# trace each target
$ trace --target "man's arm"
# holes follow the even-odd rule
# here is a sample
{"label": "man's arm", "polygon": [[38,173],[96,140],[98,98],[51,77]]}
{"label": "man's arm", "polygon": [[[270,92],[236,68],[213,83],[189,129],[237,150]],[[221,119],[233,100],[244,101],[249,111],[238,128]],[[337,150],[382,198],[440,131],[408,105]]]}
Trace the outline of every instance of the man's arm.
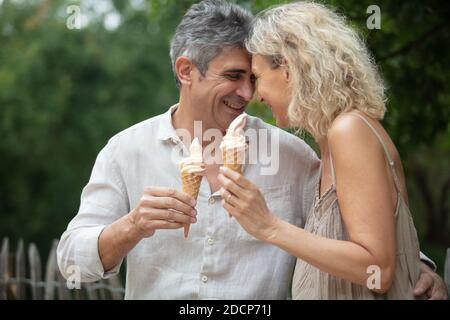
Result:
{"label": "man's arm", "polygon": [[118,273],[120,264],[108,273],[104,272],[98,251],[98,241],[105,228],[109,225],[122,218],[129,211],[128,200],[123,181],[119,173],[119,169],[114,159],[114,154],[117,147],[117,140],[113,138],[108,143],[100,152],[97,157],[88,183],[84,188],[81,195],[79,211],[70,223],[61,237],[57,250],[57,262],[63,276],[69,277],[74,266],[79,272],[81,277],[80,282],[92,282]]}
{"label": "man's arm", "polygon": [[98,246],[99,255],[104,271],[110,271],[120,264],[124,257],[139,243],[142,238],[140,234],[137,231],[130,217],[130,213],[105,228],[99,237]]}
{"label": "man's arm", "polygon": [[172,189],[160,188],[147,188],[144,193],[136,208],[129,212],[127,194],[120,174],[120,170],[114,160],[114,152],[117,142],[112,139],[98,155],[89,182],[82,192],[79,212],[70,223],[67,229],[61,237],[57,251],[57,260],[61,273],[67,278],[72,275],[73,267],[77,268],[81,277],[80,282],[90,282],[109,277],[118,273],[122,261],[125,256],[142,238],[150,236],[158,229],[171,229],[181,227],[181,223],[189,223],[196,220],[190,220],[195,214],[194,206],[196,202],[187,195]]}

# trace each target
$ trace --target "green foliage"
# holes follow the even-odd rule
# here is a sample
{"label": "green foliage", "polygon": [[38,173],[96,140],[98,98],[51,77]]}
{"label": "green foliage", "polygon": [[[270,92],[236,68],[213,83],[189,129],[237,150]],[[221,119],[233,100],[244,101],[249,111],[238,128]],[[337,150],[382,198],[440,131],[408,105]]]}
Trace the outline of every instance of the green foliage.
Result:
{"label": "green foliage", "polygon": [[[170,39],[183,14],[195,0],[147,0],[138,7],[131,1],[112,0],[112,7],[121,17],[121,25],[111,30],[104,27],[104,16],[83,8],[91,18],[90,23],[80,30],[69,30],[66,25],[66,9],[69,4],[79,4],[79,1],[4,1],[0,6],[0,177],[0,234],[36,242],[42,247],[49,247],[52,238],[59,237],[78,208],[81,189],[86,184],[97,153],[112,135],[135,123],[164,111],[179,98],[174,84],[168,52]],[[374,2],[370,0],[331,0],[327,2],[348,17],[351,22],[365,36],[389,88],[388,112],[384,123],[400,150],[405,163],[415,219],[420,222],[419,232],[425,248],[432,248],[431,256],[441,262],[443,253],[442,246],[449,246],[449,238],[432,236],[436,223],[440,224],[440,233],[449,235],[448,200],[439,203],[449,177],[448,161],[450,153],[449,36],[446,20],[450,14],[449,3],[441,1],[377,1],[382,13],[381,31],[366,29],[367,7]],[[256,12],[275,4],[288,1],[258,0],[242,0],[236,2]],[[259,103],[252,103],[248,111],[274,124],[269,110]],[[424,172],[433,203],[425,199],[416,178],[419,172]],[[439,220],[430,219],[440,205],[447,209]]]}

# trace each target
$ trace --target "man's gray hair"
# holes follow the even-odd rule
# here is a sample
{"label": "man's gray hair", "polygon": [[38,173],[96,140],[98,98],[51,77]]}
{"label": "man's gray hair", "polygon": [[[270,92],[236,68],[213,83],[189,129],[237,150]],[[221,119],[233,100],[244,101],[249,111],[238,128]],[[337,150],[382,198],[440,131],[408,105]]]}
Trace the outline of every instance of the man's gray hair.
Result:
{"label": "man's gray hair", "polygon": [[245,48],[244,42],[248,35],[250,30],[253,18],[251,12],[235,4],[220,0],[205,0],[191,6],[184,16],[177,28],[175,33],[171,41],[170,54],[174,75],[178,87],[180,87],[180,83],[176,73],[175,63],[178,57],[185,56],[190,59],[204,77],[208,67],[209,62],[215,58],[221,51],[224,47],[238,47]]}

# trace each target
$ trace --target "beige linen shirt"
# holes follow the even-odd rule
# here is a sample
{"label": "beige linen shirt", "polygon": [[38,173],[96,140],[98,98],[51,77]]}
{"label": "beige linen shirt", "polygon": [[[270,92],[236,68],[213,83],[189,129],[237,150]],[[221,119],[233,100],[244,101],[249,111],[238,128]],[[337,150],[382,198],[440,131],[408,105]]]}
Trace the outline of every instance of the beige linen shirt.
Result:
{"label": "beige linen shirt", "polygon": [[[277,247],[261,242],[247,233],[234,219],[230,219],[222,206],[219,191],[212,194],[207,180],[203,179],[197,201],[197,223],[191,225],[189,239],[184,239],[182,229],[172,230],[159,230],[152,236],[141,241],[127,256],[126,299],[286,299],[289,294],[289,288],[296,259]],[[177,135],[172,123],[172,114],[178,105],[174,105],[165,113],[137,124],[115,135],[100,152],[97,158],[89,181],[82,192],[79,210],[62,236],[57,251],[58,263],[63,274],[69,276],[69,266],[77,266],[81,272],[81,280],[85,282],[94,281],[114,275],[119,271],[120,264],[107,273],[103,270],[98,251],[98,238],[104,228],[126,214],[136,206],[146,186],[172,187],[181,190],[181,180],[177,162],[189,153]],[[264,163],[245,164],[244,175],[261,189],[272,212],[287,221],[303,227],[312,202],[319,171],[320,163],[314,151],[302,140],[249,115],[246,127],[267,133],[269,137],[278,134],[279,162],[276,174],[261,174]],[[183,150],[177,159],[172,150],[176,147]],[[275,147],[268,137],[269,148]],[[263,133],[256,138],[261,139],[267,137]]]}

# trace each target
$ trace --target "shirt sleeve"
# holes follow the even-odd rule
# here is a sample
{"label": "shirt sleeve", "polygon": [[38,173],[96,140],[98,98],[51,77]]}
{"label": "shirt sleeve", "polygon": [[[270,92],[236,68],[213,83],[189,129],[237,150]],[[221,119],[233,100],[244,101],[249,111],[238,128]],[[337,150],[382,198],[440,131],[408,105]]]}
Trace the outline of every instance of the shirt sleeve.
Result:
{"label": "shirt sleeve", "polygon": [[434,261],[433,261],[424,254],[421,251],[420,254],[420,260],[429,266],[432,270],[436,272],[437,271],[437,267]]}
{"label": "shirt sleeve", "polygon": [[126,214],[129,210],[127,197],[119,169],[114,157],[115,147],[115,142],[111,140],[97,156],[88,184],[83,189],[78,213],[69,224],[66,230],[61,237],[57,250],[57,260],[61,273],[67,278],[72,275],[68,270],[73,271],[75,267],[79,273],[81,282],[91,282],[110,277],[119,272],[122,261],[110,271],[105,272],[99,256],[98,247],[98,239],[104,228]]}

